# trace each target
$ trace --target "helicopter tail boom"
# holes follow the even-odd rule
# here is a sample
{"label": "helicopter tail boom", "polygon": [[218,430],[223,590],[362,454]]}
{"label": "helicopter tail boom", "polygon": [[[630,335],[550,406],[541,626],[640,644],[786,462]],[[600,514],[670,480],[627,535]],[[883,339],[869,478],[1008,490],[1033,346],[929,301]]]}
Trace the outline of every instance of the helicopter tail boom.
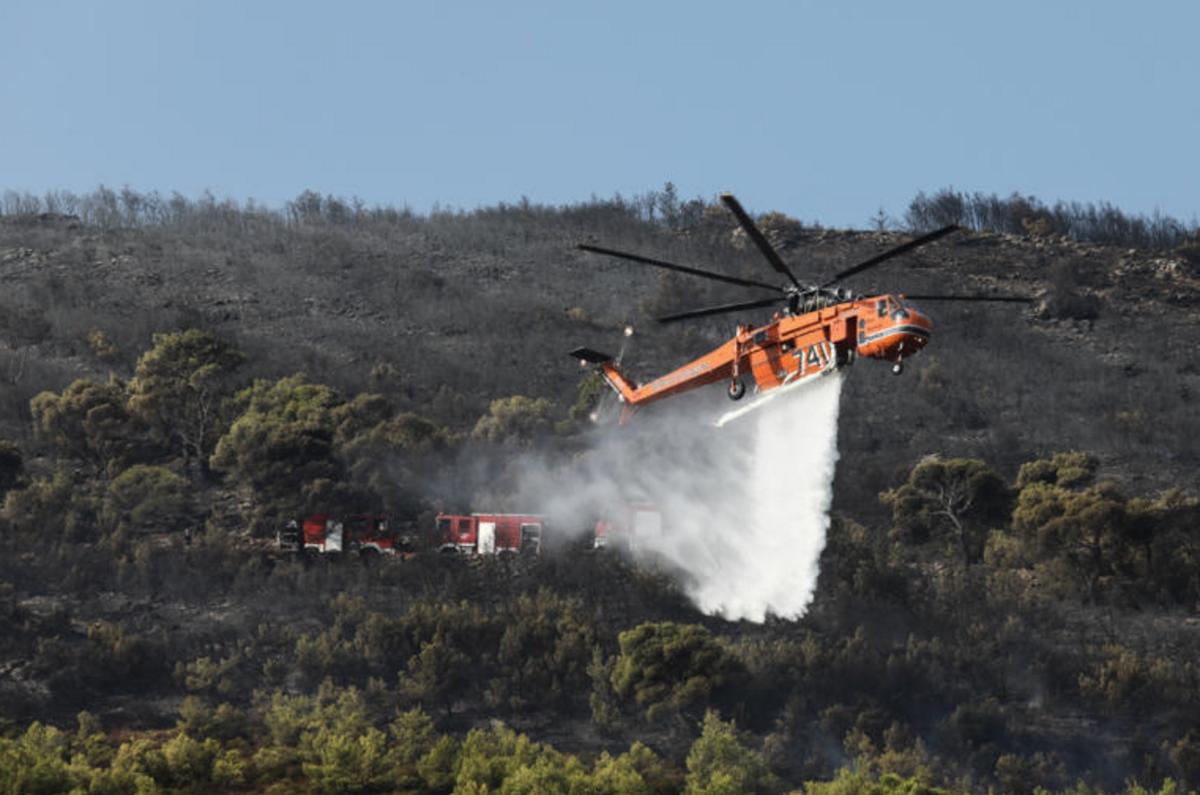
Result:
{"label": "helicopter tail boom", "polygon": [[638,387],[622,373],[612,361],[601,363],[600,370],[607,383],[617,392],[622,401],[628,404],[636,403],[635,392]]}
{"label": "helicopter tail boom", "polygon": [[585,365],[589,364],[598,365],[598,369],[609,385],[625,403],[635,403],[635,393],[637,386],[624,375],[618,368],[612,356],[586,347],[580,347],[570,352],[571,356],[579,360],[581,364]]}

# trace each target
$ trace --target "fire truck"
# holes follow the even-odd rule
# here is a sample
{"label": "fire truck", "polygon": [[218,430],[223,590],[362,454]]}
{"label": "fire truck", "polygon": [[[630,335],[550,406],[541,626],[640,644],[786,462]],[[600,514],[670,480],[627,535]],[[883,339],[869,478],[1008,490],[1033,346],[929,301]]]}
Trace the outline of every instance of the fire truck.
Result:
{"label": "fire truck", "polygon": [[625,552],[632,552],[648,543],[653,544],[662,534],[662,516],[656,506],[643,503],[636,503],[625,506],[616,518],[604,518],[597,521],[594,530],[593,549],[618,549]]}
{"label": "fire truck", "polygon": [[330,514],[318,513],[306,517],[300,522],[290,521],[278,535],[279,546],[281,550],[323,554],[329,553],[356,552],[363,555],[394,555],[407,551],[404,539],[391,530],[388,517],[382,515],[358,514],[348,516],[343,519]]}
{"label": "fire truck", "polygon": [[496,514],[474,513],[469,515],[439,514],[436,518],[437,543],[441,551],[477,555],[524,554],[540,554],[542,534],[545,521],[543,516],[526,514]]}

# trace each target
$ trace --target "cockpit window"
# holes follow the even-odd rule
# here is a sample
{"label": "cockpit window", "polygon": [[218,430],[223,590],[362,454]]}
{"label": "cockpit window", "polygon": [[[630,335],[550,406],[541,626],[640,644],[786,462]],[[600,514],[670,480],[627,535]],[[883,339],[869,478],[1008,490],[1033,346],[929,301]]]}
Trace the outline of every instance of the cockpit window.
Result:
{"label": "cockpit window", "polygon": [[906,309],[907,304],[902,300],[888,296],[878,301],[877,306],[878,312],[880,317],[886,317],[889,313],[892,319],[906,319],[910,316]]}

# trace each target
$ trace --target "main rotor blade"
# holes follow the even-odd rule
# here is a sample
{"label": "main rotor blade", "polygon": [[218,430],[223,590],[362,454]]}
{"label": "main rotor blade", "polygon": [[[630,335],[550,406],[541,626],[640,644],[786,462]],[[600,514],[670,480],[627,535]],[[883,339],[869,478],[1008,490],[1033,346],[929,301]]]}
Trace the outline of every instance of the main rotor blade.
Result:
{"label": "main rotor blade", "polygon": [[753,287],[759,287],[772,290],[781,291],[778,286],[690,267],[619,251],[586,244],[578,244],[577,248],[584,251],[611,256],[674,271],[742,286]]}
{"label": "main rotor blade", "polygon": [[803,289],[803,287],[737,200],[731,193],[722,193],[719,198],[735,216],[742,228],[775,270],[787,276],[797,289]]}
{"label": "main rotor blade", "polygon": [[910,300],[933,301],[985,302],[1029,303],[1033,303],[1034,299],[1026,297],[1016,296],[959,295],[913,295],[903,294],[904,298]]}
{"label": "main rotor blade", "polygon": [[655,318],[659,323],[668,323],[693,318],[764,307],[780,304],[782,300],[778,297],[771,297],[759,300],[716,306],[672,315]]}
{"label": "main rotor blade", "polygon": [[874,257],[836,274],[821,286],[828,287],[844,279],[878,265],[887,260],[908,252],[932,242],[961,228],[956,225],[950,225],[888,250]]}

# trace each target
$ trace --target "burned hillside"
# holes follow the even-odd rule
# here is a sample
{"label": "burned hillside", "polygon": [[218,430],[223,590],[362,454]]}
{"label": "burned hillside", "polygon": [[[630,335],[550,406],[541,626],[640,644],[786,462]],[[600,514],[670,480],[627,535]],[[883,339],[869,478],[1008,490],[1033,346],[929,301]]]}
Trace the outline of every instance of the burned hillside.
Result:
{"label": "burned hillside", "polygon": [[[572,404],[580,376],[564,353],[579,344],[615,347],[627,323],[637,328],[625,360],[636,376],[653,376],[716,344],[754,313],[659,328],[649,317],[663,311],[745,298],[739,290],[598,257],[574,249],[584,240],[755,279],[772,278],[723,208],[699,201],[681,202],[668,192],[555,208],[522,204],[421,216],[305,194],[279,213],[206,199],[199,202],[103,191],[70,207],[83,215],[7,213],[0,220],[0,272],[6,283],[0,314],[3,419],[8,436],[28,434],[28,400],[44,389],[60,389],[79,376],[128,377],[153,333],[201,327],[236,343],[248,356],[247,376],[277,377],[302,372],[349,395],[369,391],[455,427],[469,428],[496,397],[519,395],[547,399],[563,412]],[[934,341],[898,381],[866,362],[850,380],[841,444],[857,475],[843,486],[863,496],[874,495],[909,462],[931,451],[987,456],[1010,473],[1030,455],[1061,449],[1088,449],[1116,476],[1154,486],[1185,474],[1195,463],[1196,418],[1189,399],[1198,386],[1192,354],[1199,334],[1192,310],[1200,283],[1193,244],[1152,250],[1074,241],[1062,236],[963,231],[847,284],[860,291],[1009,293],[1031,296],[1036,307],[933,305]],[[906,239],[903,233],[829,231],[771,214],[762,223],[796,272],[817,279]],[[932,220],[965,220],[962,208]]]}
{"label": "burned hillside", "polygon": [[[450,792],[473,788],[613,792],[861,790],[874,785],[925,791],[1065,791],[1079,781],[1094,787],[1200,785],[1196,655],[1200,648],[1200,502],[1196,499],[1199,271],[1192,237],[1134,223],[1102,240],[1085,208],[918,200],[911,225],[959,223],[969,228],[847,284],[860,292],[1027,295],[1030,306],[931,304],[933,340],[897,378],[884,363],[862,360],[848,370],[841,406],[833,516],[812,603],[799,620],[729,621],[697,611],[673,570],[637,564],[588,543],[595,516],[555,517],[540,556],[446,556],[426,541],[393,558],[284,554],[271,540],[284,519],[312,512],[384,514],[418,537],[441,511],[511,511],[519,465],[533,459],[550,474],[571,471],[610,429],[588,421],[601,386],[565,354],[579,344],[616,350],[634,325],[623,362],[637,378],[654,376],[721,342],[755,313],[659,328],[653,315],[746,298],[735,290],[600,259],[574,248],[583,241],[755,279],[772,278],[723,208],[666,191],[557,208],[522,204],[423,215],[304,193],[280,212],[234,203],[101,190],[89,197],[7,197],[0,227],[0,789],[54,791]],[[771,213],[757,220],[794,270],[816,281],[912,237],[908,230],[834,231]]]}

